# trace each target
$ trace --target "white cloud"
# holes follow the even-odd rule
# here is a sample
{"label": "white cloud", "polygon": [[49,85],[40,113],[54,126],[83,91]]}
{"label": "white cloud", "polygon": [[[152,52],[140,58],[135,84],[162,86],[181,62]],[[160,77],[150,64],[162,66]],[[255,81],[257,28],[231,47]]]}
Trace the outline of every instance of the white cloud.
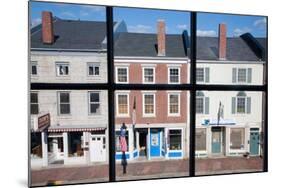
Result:
{"label": "white cloud", "polygon": [[34,18],[36,19],[32,19],[31,22],[31,27],[33,27],[41,23],[41,18]]}
{"label": "white cloud", "polygon": [[80,17],[84,17],[89,16],[89,15],[94,13],[96,14],[105,15],[105,7],[99,6],[93,6],[87,5],[83,5],[82,7],[81,5],[80,16]]}
{"label": "white cloud", "polygon": [[263,28],[266,26],[266,18],[262,18],[257,20],[252,24],[256,27]]}
{"label": "white cloud", "polygon": [[233,34],[235,36],[239,36],[245,33],[250,32],[251,32],[251,29],[247,27],[243,27],[245,28],[238,28],[234,29]]}
{"label": "white cloud", "polygon": [[152,27],[147,25],[137,24],[139,25],[129,26],[128,27],[129,32],[145,33],[150,33],[152,31]]}
{"label": "white cloud", "polygon": [[216,31],[212,30],[197,30],[197,36],[201,36],[212,37],[217,36],[217,35]]}
{"label": "white cloud", "polygon": [[59,14],[61,15],[59,16],[64,17],[68,19],[77,19],[77,16],[71,12],[65,11],[67,12],[63,12]]}
{"label": "white cloud", "polygon": [[188,28],[188,25],[186,24],[180,24],[176,26],[177,28],[183,30]]}

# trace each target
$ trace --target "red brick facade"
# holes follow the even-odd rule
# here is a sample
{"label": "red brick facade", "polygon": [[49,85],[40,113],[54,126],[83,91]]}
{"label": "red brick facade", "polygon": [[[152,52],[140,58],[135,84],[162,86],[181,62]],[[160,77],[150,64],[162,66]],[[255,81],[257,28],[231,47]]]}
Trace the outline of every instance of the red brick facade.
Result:
{"label": "red brick facade", "polygon": [[226,29],[226,25],[224,24],[219,24],[219,59],[226,59],[226,33],[227,32]]}

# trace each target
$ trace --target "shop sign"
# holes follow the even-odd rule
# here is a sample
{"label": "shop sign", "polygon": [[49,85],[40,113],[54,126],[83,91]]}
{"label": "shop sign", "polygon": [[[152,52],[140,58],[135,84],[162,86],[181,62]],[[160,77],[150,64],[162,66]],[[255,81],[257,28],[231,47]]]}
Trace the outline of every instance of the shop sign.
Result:
{"label": "shop sign", "polygon": [[38,128],[41,132],[42,131],[48,127],[50,126],[50,114],[48,113],[46,114],[45,114],[41,116],[38,117]]}
{"label": "shop sign", "polygon": [[201,124],[207,126],[209,125],[212,126],[229,125],[234,125],[236,124],[235,120],[231,119],[220,119],[219,121],[216,119],[205,119],[203,120],[202,120]]}

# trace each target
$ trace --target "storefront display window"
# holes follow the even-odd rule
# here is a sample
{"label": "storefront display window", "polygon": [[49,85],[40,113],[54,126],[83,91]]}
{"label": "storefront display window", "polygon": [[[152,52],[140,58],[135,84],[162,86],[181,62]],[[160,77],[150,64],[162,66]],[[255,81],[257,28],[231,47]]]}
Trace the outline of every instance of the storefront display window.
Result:
{"label": "storefront display window", "polygon": [[82,139],[83,133],[81,132],[77,132],[73,133],[69,133],[68,136],[68,148],[69,146],[68,151],[69,157],[79,157],[84,155],[84,152],[82,148]]}
{"label": "storefront display window", "polygon": [[196,129],[196,151],[205,151],[206,149],[206,129],[200,128],[202,129],[197,128],[199,129]]}
{"label": "storefront display window", "polygon": [[41,133],[32,133],[31,136],[31,158],[42,158],[42,146]]}
{"label": "storefront display window", "polygon": [[182,148],[182,141],[181,143],[182,137],[182,131],[180,130],[169,130],[170,147],[170,150],[181,150]]}
{"label": "storefront display window", "polygon": [[233,128],[232,130],[231,128],[230,141],[230,148],[233,149],[244,149],[244,139],[245,135],[244,130],[243,128]]}

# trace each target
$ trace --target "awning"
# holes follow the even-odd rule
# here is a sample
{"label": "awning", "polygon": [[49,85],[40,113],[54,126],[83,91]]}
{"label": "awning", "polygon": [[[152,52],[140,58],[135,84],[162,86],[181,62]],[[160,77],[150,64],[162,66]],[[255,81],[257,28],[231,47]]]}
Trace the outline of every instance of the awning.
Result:
{"label": "awning", "polygon": [[210,125],[211,126],[215,126],[230,125],[234,125],[236,124],[235,120],[231,119],[220,119],[219,121],[216,119],[205,119],[203,120],[202,120],[201,124],[206,126]]}
{"label": "awning", "polygon": [[84,132],[99,131],[103,131],[107,128],[54,128],[50,127],[49,129],[48,127],[48,132]]}

